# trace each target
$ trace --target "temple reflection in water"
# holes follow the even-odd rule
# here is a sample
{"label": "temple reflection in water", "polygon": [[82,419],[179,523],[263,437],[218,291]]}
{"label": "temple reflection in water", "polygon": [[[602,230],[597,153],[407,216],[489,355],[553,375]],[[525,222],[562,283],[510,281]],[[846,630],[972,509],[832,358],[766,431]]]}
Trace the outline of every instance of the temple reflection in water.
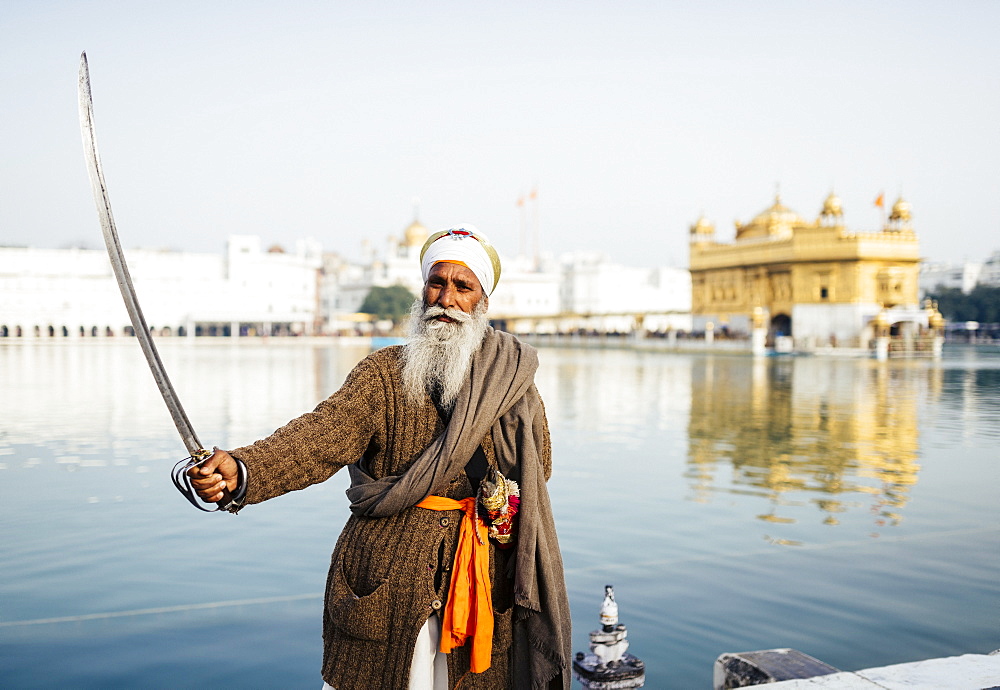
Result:
{"label": "temple reflection in water", "polygon": [[716,492],[761,496],[760,520],[785,524],[808,518],[801,507],[813,506],[822,522],[836,525],[847,511],[870,511],[873,529],[898,524],[919,474],[920,405],[940,397],[942,370],[915,363],[890,368],[866,361],[805,358],[737,359],[707,358],[693,362],[687,478],[697,500],[708,502]]}
{"label": "temple reflection in water", "polygon": [[[851,358],[670,355],[632,351],[543,348],[536,382],[545,399],[557,455],[555,491],[568,492],[564,509],[568,516],[581,501],[580,493],[601,485],[600,501],[625,501],[639,521],[720,520],[723,514],[775,542],[818,541],[808,529],[840,524],[843,536],[874,533],[902,522],[921,473],[921,439],[948,437],[947,453],[968,439],[990,433],[1000,443],[999,367],[947,359],[943,365],[926,360],[882,362]],[[110,471],[119,467],[158,467],[166,460],[145,450],[159,443],[181,452],[168,417],[134,341],[60,347],[31,345],[3,348],[0,376],[18,396],[0,396],[0,470],[53,462],[66,470]],[[368,347],[272,345],[265,347],[189,346],[172,342],[161,349],[175,385],[204,439],[230,446],[255,440],[332,393]],[[694,500],[706,508],[689,516],[679,505]],[[631,479],[638,476],[656,491],[636,491]],[[30,453],[28,460],[14,459],[14,447]]]}

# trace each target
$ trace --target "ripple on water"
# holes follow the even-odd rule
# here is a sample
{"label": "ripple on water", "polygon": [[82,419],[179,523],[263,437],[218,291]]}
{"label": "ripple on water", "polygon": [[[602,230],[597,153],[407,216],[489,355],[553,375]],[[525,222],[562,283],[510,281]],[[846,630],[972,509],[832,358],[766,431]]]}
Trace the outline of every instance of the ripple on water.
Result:
{"label": "ripple on water", "polygon": [[[538,376],[552,431],[554,471],[550,486],[574,617],[574,651],[585,650],[605,584],[614,584],[633,651],[647,662],[649,688],[710,686],[712,661],[722,652],[788,646],[849,669],[994,648],[1000,592],[995,450],[1000,434],[1000,378],[979,374],[974,360],[920,366],[798,358],[777,362],[736,358],[546,350]],[[3,481],[0,486],[0,594],[5,622],[180,606],[191,610],[0,631],[0,677],[34,679],[44,663],[50,685],[75,686],[84,667],[93,687],[138,686],[157,669],[184,669],[171,683],[177,688],[217,677],[202,645],[206,635],[221,633],[229,684],[260,686],[306,685],[286,661],[316,677],[322,605],[314,598],[293,607],[248,604],[226,608],[224,624],[189,607],[207,603],[320,593],[339,528],[347,518],[345,475],[231,516],[203,516],[177,496],[166,475],[178,456],[178,440],[154,388],[134,385],[149,378],[141,358],[92,357],[98,347],[61,362],[67,350],[49,349],[43,362],[7,368],[27,387],[16,404],[1,398]],[[203,437],[231,447],[252,441],[314,405],[322,390],[337,386],[354,362],[302,348],[192,348],[172,352],[180,363],[175,380]],[[260,655],[255,644],[277,639],[281,654]]]}

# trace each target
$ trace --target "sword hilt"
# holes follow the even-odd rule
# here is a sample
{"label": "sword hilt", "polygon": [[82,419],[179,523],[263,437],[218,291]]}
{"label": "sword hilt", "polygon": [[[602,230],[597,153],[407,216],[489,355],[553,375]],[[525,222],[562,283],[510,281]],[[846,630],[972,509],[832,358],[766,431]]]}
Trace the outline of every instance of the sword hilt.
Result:
{"label": "sword hilt", "polygon": [[199,449],[192,452],[191,456],[180,461],[175,465],[171,473],[171,477],[175,486],[193,506],[205,512],[229,511],[236,512],[230,510],[234,502],[231,493],[225,485],[222,491],[223,496],[221,500],[216,503],[216,508],[208,509],[203,506],[190,482],[189,469],[201,465],[213,455],[214,451]]}

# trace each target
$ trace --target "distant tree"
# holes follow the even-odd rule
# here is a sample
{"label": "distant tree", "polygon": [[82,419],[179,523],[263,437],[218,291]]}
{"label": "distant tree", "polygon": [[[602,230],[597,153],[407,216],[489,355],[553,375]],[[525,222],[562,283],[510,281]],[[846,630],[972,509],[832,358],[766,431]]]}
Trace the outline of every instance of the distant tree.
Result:
{"label": "distant tree", "polygon": [[360,312],[374,315],[378,320],[389,320],[398,325],[409,312],[416,297],[407,288],[401,285],[394,285],[387,287],[373,286],[365,298],[359,310]]}
{"label": "distant tree", "polygon": [[967,295],[957,288],[946,288],[939,286],[928,294],[928,298],[937,301],[939,310],[945,318],[953,322],[976,321],[983,323],[995,323],[1000,322],[1000,287],[978,285]]}
{"label": "distant tree", "polygon": [[975,305],[979,316],[976,320],[985,323],[995,323],[1000,322],[1000,287],[977,285],[972,291],[969,296]]}
{"label": "distant tree", "polygon": [[940,285],[934,290],[928,293],[927,297],[937,302],[939,310],[946,319],[953,322],[960,321],[974,320],[969,314],[971,313],[967,295],[960,288],[948,288]]}

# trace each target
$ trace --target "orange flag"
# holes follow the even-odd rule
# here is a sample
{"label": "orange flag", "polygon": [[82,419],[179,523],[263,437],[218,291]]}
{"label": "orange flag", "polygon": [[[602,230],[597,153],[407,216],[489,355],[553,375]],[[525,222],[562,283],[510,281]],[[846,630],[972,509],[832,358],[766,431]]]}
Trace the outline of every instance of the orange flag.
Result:
{"label": "orange flag", "polygon": [[874,205],[880,208],[884,208],[884,192],[880,192],[879,196],[877,198],[874,203]]}

